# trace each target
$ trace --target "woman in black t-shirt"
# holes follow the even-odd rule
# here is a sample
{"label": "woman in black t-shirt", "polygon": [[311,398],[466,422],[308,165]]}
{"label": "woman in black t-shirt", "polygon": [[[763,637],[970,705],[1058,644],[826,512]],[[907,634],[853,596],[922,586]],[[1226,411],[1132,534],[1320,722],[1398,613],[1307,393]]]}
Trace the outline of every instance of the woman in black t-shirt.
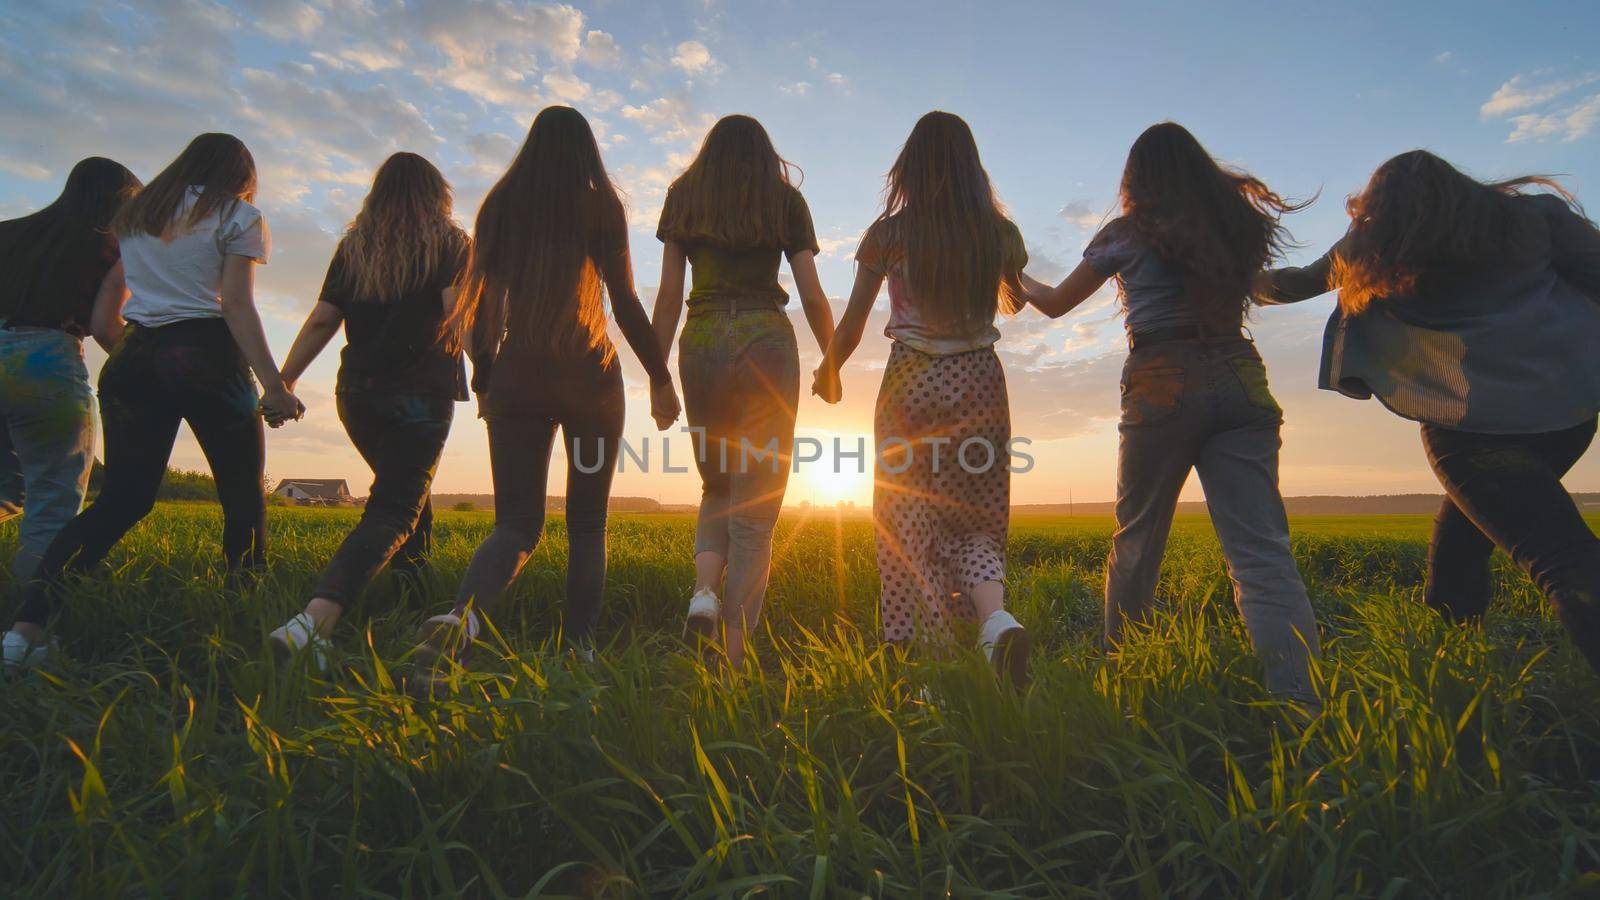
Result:
{"label": "woman in black t-shirt", "polygon": [[55,534],[78,513],[86,490],[95,441],[93,399],[83,358],[82,337],[91,334],[109,351],[120,331],[119,310],[125,289],[116,240],[108,228],[114,212],[142,186],[128,169],[109,159],[94,157],[79,162],[72,170],[61,195],[49,205],[28,216],[0,222],[0,522],[25,511],[11,574],[17,584],[28,580]]}
{"label": "woman in black t-shirt", "polygon": [[347,432],[375,476],[361,520],[348,535],[321,576],[306,609],[270,635],[275,646],[284,655],[311,646],[318,668],[326,666],[327,639],[347,603],[398,553],[397,569],[415,571],[426,559],[431,537],[430,488],[452,420],[455,401],[467,399],[462,353],[449,348],[442,326],[454,302],[454,287],[469,255],[469,238],[453,221],[451,188],[435,166],[415,153],[395,153],[380,168],[361,210],[336,249],[318,301],[301,330],[281,371],[291,387],[343,324],[346,336],[336,387],[338,411]]}

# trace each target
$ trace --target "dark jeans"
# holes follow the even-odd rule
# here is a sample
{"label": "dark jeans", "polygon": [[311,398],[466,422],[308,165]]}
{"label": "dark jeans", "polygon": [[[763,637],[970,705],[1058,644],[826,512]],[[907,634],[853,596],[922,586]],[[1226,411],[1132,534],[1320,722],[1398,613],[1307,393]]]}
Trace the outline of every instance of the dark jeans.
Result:
{"label": "dark jeans", "polygon": [[1320,651],[1313,611],[1290,549],[1288,523],[1277,480],[1282,412],[1269,389],[1264,366],[1253,344],[1243,339],[1170,341],[1130,352],[1123,373],[1115,532],[1107,572],[1105,621],[1107,644],[1119,642],[1126,621],[1145,622],[1151,617],[1162,559],[1178,499],[1191,470],[1198,471],[1212,521],[1226,560],[1236,602],[1256,653],[1264,662],[1266,686],[1275,693],[1314,701],[1308,661]]}
{"label": "dark jeans", "polygon": [[362,393],[338,394],[338,413],[355,447],[373,471],[374,478],[361,519],[339,547],[317,583],[313,596],[347,604],[398,554],[396,569],[416,570],[424,564],[431,546],[432,513],[429,492],[453,418],[454,402],[448,398],[405,394]]}
{"label": "dark jeans", "polygon": [[114,545],[153,508],[181,422],[188,423],[210,466],[224,513],[223,550],[229,569],[260,566],[265,560],[264,427],[257,411],[257,393],[229,331],[221,319],[192,319],[157,328],[130,325],[99,375],[99,396],[105,443],[104,481],[96,501],[66,526],[45,552],[17,619],[43,625],[50,610],[50,597],[65,575],[87,571],[100,563]]}
{"label": "dark jeans", "polygon": [[592,641],[606,577],[606,525],[608,500],[624,422],[624,396],[620,368],[614,361],[607,367],[574,367],[561,370],[521,372],[514,362],[496,362],[494,386],[483,400],[495,493],[496,527],[476,551],[459,588],[458,607],[470,603],[491,615],[537,545],[543,528],[549,465],[557,427],[564,435],[568,462],[566,512],[569,552],[566,586],[565,635],[569,640]]}
{"label": "dark jeans", "polygon": [[1431,466],[1448,495],[1436,519],[1429,555],[1427,603],[1451,620],[1475,620],[1484,615],[1491,593],[1490,558],[1496,545],[1524,570],[1554,607],[1558,617],[1590,664],[1600,672],[1600,544],[1560,480],[1582,456],[1596,435],[1596,420],[1569,429],[1542,434],[1498,435],[1463,432],[1423,424],[1422,439]]}

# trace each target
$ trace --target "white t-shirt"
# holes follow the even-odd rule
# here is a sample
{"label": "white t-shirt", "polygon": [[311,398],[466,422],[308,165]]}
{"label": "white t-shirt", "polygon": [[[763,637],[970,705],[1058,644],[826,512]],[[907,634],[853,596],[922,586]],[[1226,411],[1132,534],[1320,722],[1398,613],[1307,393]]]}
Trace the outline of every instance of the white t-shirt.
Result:
{"label": "white t-shirt", "polygon": [[[158,327],[189,319],[221,317],[219,293],[224,256],[239,255],[264,263],[269,256],[270,238],[266,222],[258,208],[241,200],[221,205],[192,228],[165,241],[158,235],[144,234],[118,239],[130,296],[122,311],[125,319],[147,327]],[[191,187],[174,220],[184,221],[201,193],[200,187]]]}

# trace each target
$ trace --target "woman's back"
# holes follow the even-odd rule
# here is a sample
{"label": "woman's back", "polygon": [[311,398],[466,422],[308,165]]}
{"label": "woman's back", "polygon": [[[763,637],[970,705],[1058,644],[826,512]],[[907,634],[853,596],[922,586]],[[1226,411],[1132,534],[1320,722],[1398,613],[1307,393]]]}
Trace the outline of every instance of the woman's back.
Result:
{"label": "woman's back", "polygon": [[348,248],[342,244],[329,268],[319,300],[340,307],[347,343],[342,352],[337,391],[378,390],[465,399],[465,376],[460,354],[449,349],[441,331],[446,317],[445,292],[457,282],[469,256],[468,243],[464,234],[458,240],[438,249],[438,258],[426,269],[430,275],[391,299],[365,296],[356,288],[348,272]]}
{"label": "woman's back", "polygon": [[235,254],[265,263],[270,251],[270,239],[265,220],[255,206],[241,199],[222,203],[198,222],[186,224],[203,191],[192,186],[176,209],[168,235],[144,232],[118,236],[130,296],[124,308],[124,318],[154,328],[187,319],[221,317],[218,299],[224,257]]}

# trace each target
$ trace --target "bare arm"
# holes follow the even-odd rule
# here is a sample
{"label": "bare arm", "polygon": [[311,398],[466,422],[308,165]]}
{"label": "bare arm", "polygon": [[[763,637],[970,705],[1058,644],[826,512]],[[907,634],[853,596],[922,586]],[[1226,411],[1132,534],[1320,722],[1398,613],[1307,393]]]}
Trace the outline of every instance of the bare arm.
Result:
{"label": "bare arm", "polygon": [[95,341],[108,353],[112,352],[120,338],[125,325],[121,312],[129,294],[126,284],[123,263],[119,260],[108,272],[100,285],[91,314],[90,331]]}
{"label": "bare arm", "polygon": [[815,253],[809,250],[797,254],[790,259],[790,267],[800,298],[804,314],[821,351],[825,354],[834,337],[834,324],[828,299],[821,285],[815,264]]}
{"label": "bare arm", "polygon": [[1059,318],[1079,306],[1103,286],[1108,278],[1100,273],[1087,261],[1083,261],[1062,281],[1053,288],[1023,273],[1021,277],[1024,297],[1028,303],[1050,318]]}
{"label": "bare arm", "polygon": [[852,293],[815,376],[813,390],[827,402],[837,403],[841,395],[839,372],[858,346],[863,336],[868,316],[883,283],[884,276],[864,266],[858,266]]}
{"label": "bare arm", "polygon": [[670,241],[664,243],[660,282],[652,315],[652,324],[664,356],[670,359],[671,349],[683,309],[685,275],[687,263],[686,254],[681,245]]}
{"label": "bare arm", "polygon": [[231,254],[224,257],[220,301],[223,319],[246,361],[263,387],[261,406],[269,420],[298,419],[304,408],[285,385],[282,376],[273,359],[253,297],[254,261],[247,257]]}
{"label": "bare arm", "polygon": [[308,315],[293,344],[282,369],[282,377],[287,389],[292,391],[298,379],[326,346],[339,329],[343,321],[343,312],[337,305],[319,301]]}

